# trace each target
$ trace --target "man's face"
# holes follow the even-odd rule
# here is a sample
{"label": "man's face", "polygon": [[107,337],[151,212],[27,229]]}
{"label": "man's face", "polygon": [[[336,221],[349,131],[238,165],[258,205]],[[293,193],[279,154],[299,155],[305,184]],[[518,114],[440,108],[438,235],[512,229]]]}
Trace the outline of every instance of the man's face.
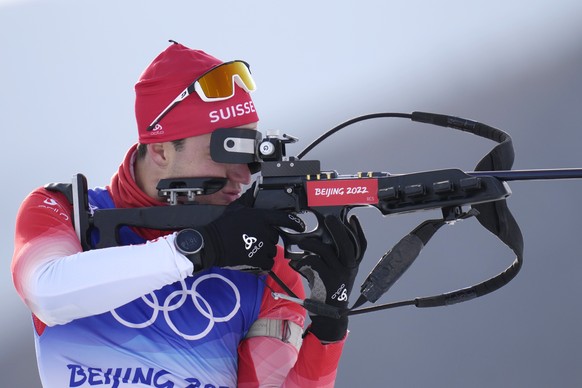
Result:
{"label": "man's face", "polygon": [[[175,152],[167,171],[167,178],[198,177],[214,177],[227,178],[227,183],[221,190],[213,194],[197,196],[196,198],[197,202],[205,204],[224,205],[228,204],[237,199],[240,195],[244,185],[248,185],[251,181],[251,175],[247,164],[227,164],[214,162],[211,157],[210,152],[210,142],[211,134],[207,134],[185,139],[184,146],[182,150]],[[248,128],[255,129],[257,124],[250,124],[242,128]]]}

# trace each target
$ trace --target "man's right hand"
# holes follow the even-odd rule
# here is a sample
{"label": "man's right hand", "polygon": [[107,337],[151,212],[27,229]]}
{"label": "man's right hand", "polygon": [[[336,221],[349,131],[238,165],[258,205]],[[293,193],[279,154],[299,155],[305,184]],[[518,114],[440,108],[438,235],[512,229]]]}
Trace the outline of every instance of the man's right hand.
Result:
{"label": "man's right hand", "polygon": [[[326,244],[322,239],[314,238],[307,238],[298,243],[298,247],[309,252],[302,260],[291,262],[291,266],[308,280],[311,293],[310,298],[338,308],[342,311],[348,308],[349,299],[359,267],[367,247],[367,242],[358,218],[353,214],[346,223],[335,216],[328,215],[324,219],[323,225],[332,240]],[[343,316],[338,319],[310,314],[312,323],[309,329],[320,340],[329,342],[338,341],[345,337],[348,325],[348,316]]]}
{"label": "man's right hand", "polygon": [[253,201],[251,189],[240,198],[229,205],[221,217],[205,226],[197,228],[204,237],[204,247],[202,255],[202,267],[207,268],[214,266],[225,267],[233,267],[239,269],[253,269],[270,270],[273,266],[280,234],[278,227],[284,227],[303,233],[305,226],[301,219],[286,211],[253,208],[249,206]]}

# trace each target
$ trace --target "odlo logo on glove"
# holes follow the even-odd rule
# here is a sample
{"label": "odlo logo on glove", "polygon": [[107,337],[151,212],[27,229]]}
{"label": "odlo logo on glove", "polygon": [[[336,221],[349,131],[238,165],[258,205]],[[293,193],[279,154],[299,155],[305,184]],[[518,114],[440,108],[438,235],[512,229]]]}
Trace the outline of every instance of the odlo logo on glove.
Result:
{"label": "odlo logo on glove", "polygon": [[[248,236],[247,234],[243,234],[242,237],[243,241],[245,245],[245,249],[248,251],[251,250],[248,254],[248,258],[252,258],[254,254],[258,252],[260,248],[262,248],[264,244],[262,240],[257,244],[253,246],[257,241],[257,238]],[[252,251],[251,249],[252,246]]]}
{"label": "odlo logo on glove", "polygon": [[349,300],[348,299],[348,291],[345,284],[346,283],[342,283],[340,287],[338,289],[332,296],[332,300],[345,301]]}
{"label": "odlo logo on glove", "polygon": [[245,192],[242,196],[227,206],[223,214],[215,220],[204,226],[198,228],[204,239],[204,251],[202,257],[203,268],[209,268],[213,266],[244,269],[254,268],[262,270],[269,270],[273,267],[281,232],[279,228],[288,228],[298,232],[304,232],[304,225],[297,220],[291,219],[286,211],[267,209],[258,209],[247,206],[247,201],[251,206],[254,200],[252,188]]}

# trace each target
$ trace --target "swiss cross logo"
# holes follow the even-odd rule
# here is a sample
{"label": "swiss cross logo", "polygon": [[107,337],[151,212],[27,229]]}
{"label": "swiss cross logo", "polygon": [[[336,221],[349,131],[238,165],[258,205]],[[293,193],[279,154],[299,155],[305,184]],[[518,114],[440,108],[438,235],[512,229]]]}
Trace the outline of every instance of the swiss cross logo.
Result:
{"label": "swiss cross logo", "polygon": [[340,179],[316,181],[307,181],[308,206],[326,206],[349,205],[360,205],[373,204],[378,202],[378,181],[374,178],[368,179]]}

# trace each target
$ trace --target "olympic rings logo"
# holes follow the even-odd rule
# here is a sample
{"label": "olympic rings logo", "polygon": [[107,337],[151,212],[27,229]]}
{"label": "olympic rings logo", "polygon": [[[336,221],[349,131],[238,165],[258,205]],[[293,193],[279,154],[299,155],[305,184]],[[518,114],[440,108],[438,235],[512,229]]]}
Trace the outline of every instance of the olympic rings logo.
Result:
{"label": "olympic rings logo", "polygon": [[[187,287],[184,280],[180,280],[182,290],[176,290],[166,297],[166,298],[161,306],[156,295],[152,292],[148,294],[150,298],[145,295],[141,298],[148,306],[152,308],[152,314],[150,318],[144,322],[140,323],[136,323],[130,322],[122,318],[115,310],[111,310],[111,313],[117,321],[127,327],[137,329],[146,328],[155,322],[161,311],[166,322],[173,332],[185,339],[192,341],[204,338],[212,329],[216,323],[227,322],[232,319],[241,307],[240,303],[241,301],[240,292],[232,281],[218,274],[207,274],[196,279],[189,290]],[[200,294],[196,290],[197,286],[204,281],[212,278],[219,279],[231,288],[235,295],[236,301],[231,311],[224,316],[220,317],[214,316],[211,304]],[[170,312],[174,311],[182,307],[188,299],[191,299],[194,305],[200,314],[208,320],[208,324],[202,332],[193,335],[182,333],[175,325],[170,316]],[[179,298],[176,303],[171,304],[172,300]]]}

